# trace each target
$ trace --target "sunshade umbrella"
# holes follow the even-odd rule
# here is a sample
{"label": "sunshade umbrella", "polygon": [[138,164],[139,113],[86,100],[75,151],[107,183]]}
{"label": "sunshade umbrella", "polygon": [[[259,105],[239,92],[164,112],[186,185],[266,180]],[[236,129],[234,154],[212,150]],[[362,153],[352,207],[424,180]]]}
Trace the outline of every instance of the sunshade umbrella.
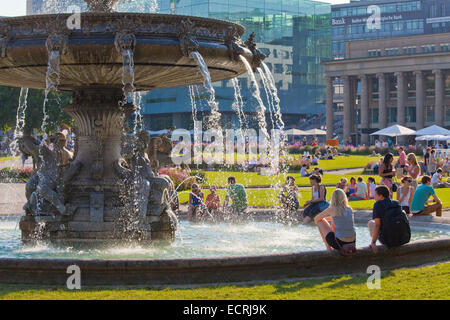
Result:
{"label": "sunshade umbrella", "polygon": [[419,136],[428,135],[450,135],[450,131],[446,129],[436,125],[432,125],[432,126],[416,131],[414,134]]}
{"label": "sunshade umbrella", "polygon": [[415,131],[406,127],[397,124],[380,130],[373,133],[370,135],[380,135],[392,137],[404,136],[411,135],[415,134]]}
{"label": "sunshade umbrella", "polygon": [[315,128],[313,129],[311,129],[306,131],[306,135],[326,135],[326,131]]}
{"label": "sunshade umbrella", "polygon": [[293,128],[293,129],[286,130],[285,133],[287,135],[294,136],[298,136],[305,135],[305,131],[298,129]]}

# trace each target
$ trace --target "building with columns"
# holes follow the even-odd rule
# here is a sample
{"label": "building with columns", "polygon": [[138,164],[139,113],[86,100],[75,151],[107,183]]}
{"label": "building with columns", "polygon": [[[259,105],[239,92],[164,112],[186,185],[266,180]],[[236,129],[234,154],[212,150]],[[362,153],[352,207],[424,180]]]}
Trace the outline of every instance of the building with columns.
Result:
{"label": "building with columns", "polygon": [[450,33],[431,34],[382,39],[347,42],[345,58],[323,63],[325,67],[327,123],[327,138],[334,137],[333,126],[335,112],[333,106],[333,81],[340,79],[343,83],[343,138],[345,142],[352,138],[353,143],[369,144],[370,140],[369,134],[378,130],[394,124],[400,124],[417,130],[433,124],[445,127],[450,127]]}

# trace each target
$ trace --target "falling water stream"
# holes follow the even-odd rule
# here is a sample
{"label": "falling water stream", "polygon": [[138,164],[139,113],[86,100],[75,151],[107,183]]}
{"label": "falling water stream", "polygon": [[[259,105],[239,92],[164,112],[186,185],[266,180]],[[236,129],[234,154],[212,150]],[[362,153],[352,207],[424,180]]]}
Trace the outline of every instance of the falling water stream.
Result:
{"label": "falling water stream", "polygon": [[282,166],[282,171],[285,173],[289,171],[288,160],[289,155],[286,148],[287,137],[285,131],[285,125],[283,120],[282,115],[278,93],[273,76],[268,67],[263,61],[262,63],[262,68],[258,68],[258,71],[262,79],[267,98],[273,110],[273,114],[271,111],[271,116],[274,114],[275,119],[272,119],[275,128],[279,129],[280,137],[280,150],[282,155],[285,160],[285,165]]}
{"label": "falling water stream", "polygon": [[220,126],[221,115],[219,110],[219,106],[216,100],[215,94],[215,90],[212,84],[211,77],[207,66],[201,54],[197,51],[192,51],[191,55],[197,62],[201,73],[202,73],[204,80],[204,85],[208,91],[210,96],[209,95],[208,104],[211,110],[210,116],[208,122],[208,129],[216,129],[221,131],[221,124]]}
{"label": "falling water stream", "polygon": [[237,114],[241,129],[245,129],[248,128],[248,124],[247,119],[244,112],[244,104],[238,79],[236,78],[232,78],[231,81],[234,91],[234,101],[232,105],[232,108],[236,113]]}
{"label": "falling water stream", "polygon": [[10,147],[10,151],[11,155],[15,156],[18,151],[18,141],[23,135],[23,131],[25,126],[27,103],[27,101],[29,90],[28,88],[21,88],[19,99],[19,103],[16,116],[16,127],[15,127],[13,140]]}
{"label": "falling water stream", "polygon": [[[263,137],[260,136],[260,142],[259,144],[260,146],[266,144],[266,148],[264,154],[260,154],[262,162],[265,163],[269,162],[271,169],[272,173],[276,173],[278,168],[278,164],[276,160],[278,157],[278,152],[277,148],[269,148],[269,159],[267,159],[267,147],[271,142],[271,138],[268,132],[266,120],[266,108],[261,98],[260,93],[260,89],[254,73],[252,68],[246,58],[241,55],[240,58],[246,67],[248,73],[250,77],[250,84],[252,95],[257,102],[258,105],[256,110],[259,127]],[[264,141],[261,141],[262,137]]]}

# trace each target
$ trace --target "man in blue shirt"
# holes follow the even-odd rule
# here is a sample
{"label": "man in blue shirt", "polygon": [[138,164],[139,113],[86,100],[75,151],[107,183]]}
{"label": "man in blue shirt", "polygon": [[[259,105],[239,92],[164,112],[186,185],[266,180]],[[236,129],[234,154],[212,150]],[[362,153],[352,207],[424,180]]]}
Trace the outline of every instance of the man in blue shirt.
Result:
{"label": "man in blue shirt", "polygon": [[[436,212],[436,216],[442,216],[442,202],[437,196],[431,184],[432,179],[428,176],[422,176],[422,184],[415,191],[411,205],[411,212],[415,215],[429,215],[434,212]],[[428,200],[431,195],[434,200]]]}

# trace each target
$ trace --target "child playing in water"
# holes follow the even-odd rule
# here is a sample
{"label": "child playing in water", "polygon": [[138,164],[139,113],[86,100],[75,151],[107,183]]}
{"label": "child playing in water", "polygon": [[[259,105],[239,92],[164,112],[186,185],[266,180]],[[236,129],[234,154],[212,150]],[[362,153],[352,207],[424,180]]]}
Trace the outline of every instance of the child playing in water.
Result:
{"label": "child playing in water", "polygon": [[217,193],[217,189],[216,186],[211,186],[210,189],[210,194],[207,196],[206,201],[206,206],[210,214],[215,218],[217,218],[217,215],[220,204],[220,197]]}
{"label": "child playing in water", "polygon": [[191,188],[191,192],[189,195],[189,205],[188,209],[187,218],[189,220],[195,220],[198,209],[203,205],[204,195],[200,188],[197,184],[193,184]]}
{"label": "child playing in water", "polygon": [[286,182],[283,187],[282,191],[279,195],[280,202],[282,203],[283,207],[284,207],[289,210],[296,210],[299,208],[298,193],[298,188],[296,184],[295,183],[295,179],[293,176],[289,176],[286,178]]}

